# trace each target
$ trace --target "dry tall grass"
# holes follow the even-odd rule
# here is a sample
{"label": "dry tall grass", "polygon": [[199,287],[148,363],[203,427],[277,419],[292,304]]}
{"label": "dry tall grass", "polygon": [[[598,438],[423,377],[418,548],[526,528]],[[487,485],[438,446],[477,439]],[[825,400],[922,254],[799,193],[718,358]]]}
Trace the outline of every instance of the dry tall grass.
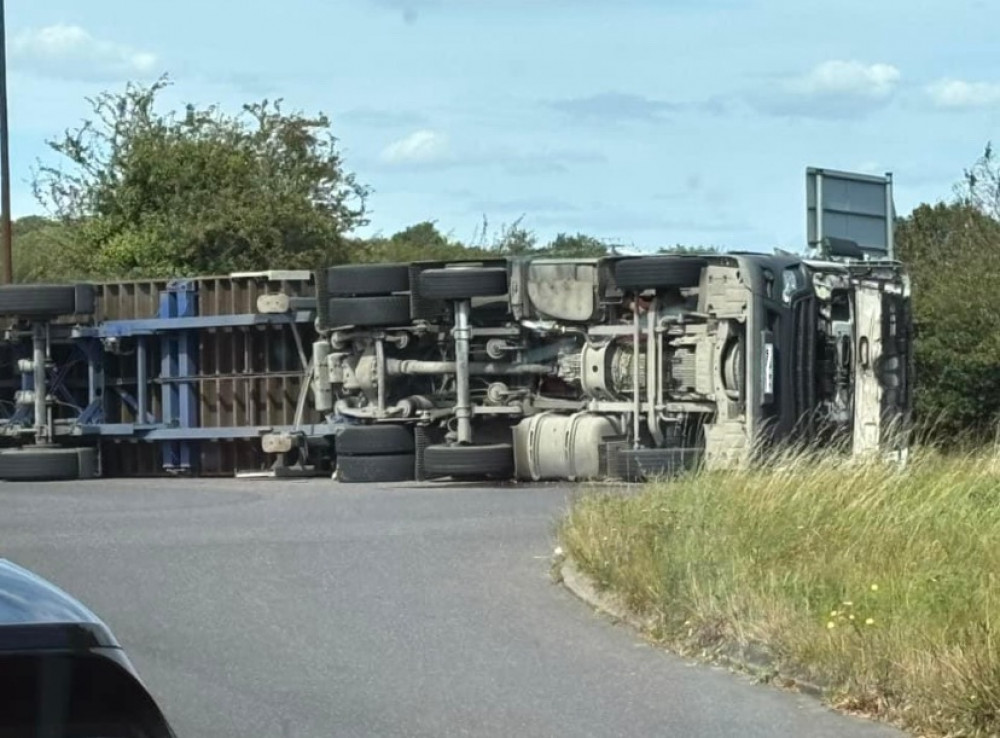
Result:
{"label": "dry tall grass", "polygon": [[1000,452],[993,450],[948,456],[918,449],[905,468],[812,455],[786,455],[760,469],[700,474],[650,485],[638,494],[589,494],[576,502],[560,528],[560,540],[567,553],[601,586],[617,591],[636,611],[652,619],[655,636],[686,649],[709,649],[731,643],[764,647],[781,667],[828,686],[828,698],[839,705],[900,722],[911,729],[940,734],[993,735],[1000,733],[1000,653],[994,628],[1000,618]]}

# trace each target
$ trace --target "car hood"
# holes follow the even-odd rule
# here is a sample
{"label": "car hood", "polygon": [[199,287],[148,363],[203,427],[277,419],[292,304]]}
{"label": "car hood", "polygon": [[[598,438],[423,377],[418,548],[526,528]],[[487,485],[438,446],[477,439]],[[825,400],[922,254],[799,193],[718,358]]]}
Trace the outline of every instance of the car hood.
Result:
{"label": "car hood", "polygon": [[[28,641],[36,648],[65,648],[120,647],[108,628],[96,615],[70,595],[39,576],[5,559],[0,559],[0,650],[22,650]],[[28,632],[35,634],[26,641]]]}

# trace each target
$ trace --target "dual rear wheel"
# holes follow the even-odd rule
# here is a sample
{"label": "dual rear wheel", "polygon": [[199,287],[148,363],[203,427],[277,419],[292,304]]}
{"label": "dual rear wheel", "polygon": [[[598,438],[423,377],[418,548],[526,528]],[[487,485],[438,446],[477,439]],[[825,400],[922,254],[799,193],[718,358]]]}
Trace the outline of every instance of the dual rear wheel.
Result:
{"label": "dual rear wheel", "polygon": [[[336,438],[337,479],[345,483],[387,483],[411,481],[415,478],[417,461],[412,427],[396,424],[347,426]],[[440,444],[427,446],[422,453],[422,475],[429,478],[450,477],[460,479],[489,478],[508,479],[514,474],[514,458],[511,444],[500,443],[484,445],[450,445]]]}
{"label": "dual rear wheel", "polygon": [[381,328],[408,325],[412,319],[412,305],[414,288],[420,299],[427,300],[455,300],[506,295],[508,288],[507,269],[498,267],[482,267],[426,269],[420,272],[415,285],[411,285],[411,268],[409,264],[338,265],[327,269],[322,278],[325,292],[323,322],[330,327],[347,326]]}
{"label": "dual rear wheel", "polygon": [[384,483],[410,481],[415,478],[416,459],[414,437],[412,427],[396,424],[347,426],[336,438],[335,447],[337,455],[337,479],[346,483]]}

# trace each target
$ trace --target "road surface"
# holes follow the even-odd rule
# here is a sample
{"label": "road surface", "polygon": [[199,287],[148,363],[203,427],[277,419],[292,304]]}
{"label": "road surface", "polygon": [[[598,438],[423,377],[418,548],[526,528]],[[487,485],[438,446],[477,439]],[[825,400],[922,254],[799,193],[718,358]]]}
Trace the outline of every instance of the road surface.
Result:
{"label": "road surface", "polygon": [[685,736],[889,736],[894,731],[830,712],[811,699],[761,686],[717,668],[695,666],[642,643],[631,631],[607,622],[548,579],[553,523],[573,491],[556,487],[516,488],[338,486],[328,481],[112,480],[81,483],[0,484],[0,555],[39,572],[82,599],[112,627],[181,736],[299,738],[341,736]]}

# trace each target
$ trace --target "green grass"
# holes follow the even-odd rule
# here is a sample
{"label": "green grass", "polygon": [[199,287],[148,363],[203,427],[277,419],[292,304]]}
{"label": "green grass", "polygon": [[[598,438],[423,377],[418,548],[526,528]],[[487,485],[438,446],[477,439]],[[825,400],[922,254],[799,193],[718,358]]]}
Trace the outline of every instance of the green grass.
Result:
{"label": "green grass", "polygon": [[1000,457],[994,450],[950,456],[924,450],[913,453],[907,468],[806,455],[788,456],[757,470],[704,473],[648,486],[637,493],[591,493],[575,501],[558,534],[565,552],[602,588],[613,590],[634,610],[654,623],[650,635],[683,651],[707,654],[733,645],[765,649],[781,671],[825,686],[828,699],[838,706],[901,723],[913,731],[945,735],[994,735],[1000,733],[1000,650],[995,629],[1000,618]]}

